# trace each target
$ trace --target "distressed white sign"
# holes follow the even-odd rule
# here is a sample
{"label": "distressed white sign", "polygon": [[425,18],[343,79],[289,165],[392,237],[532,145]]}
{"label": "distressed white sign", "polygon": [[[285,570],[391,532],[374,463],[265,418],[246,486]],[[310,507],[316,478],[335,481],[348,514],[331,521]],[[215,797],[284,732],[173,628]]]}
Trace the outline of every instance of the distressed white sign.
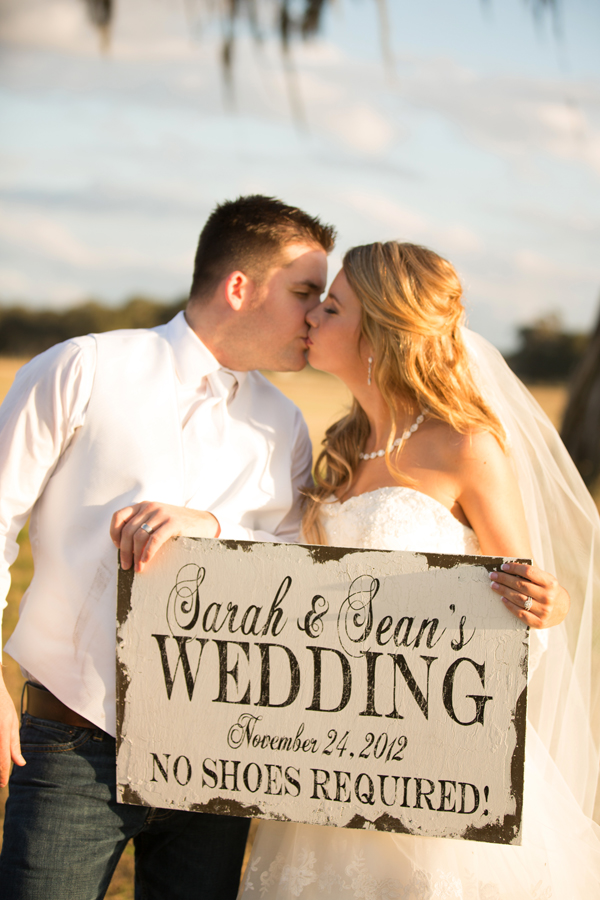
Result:
{"label": "distressed white sign", "polygon": [[126,803],[503,843],[520,843],[526,708],[528,631],[490,591],[488,574],[502,559],[182,538],[173,540],[144,574],[119,573],[117,780],[120,800]]}

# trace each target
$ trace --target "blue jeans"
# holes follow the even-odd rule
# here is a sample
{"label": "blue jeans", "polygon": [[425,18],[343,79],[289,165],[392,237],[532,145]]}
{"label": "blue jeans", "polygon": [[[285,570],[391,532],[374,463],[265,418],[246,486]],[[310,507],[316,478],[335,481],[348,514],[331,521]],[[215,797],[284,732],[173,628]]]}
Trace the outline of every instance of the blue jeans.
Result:
{"label": "blue jeans", "polygon": [[77,728],[23,714],[21,728],[22,751],[28,765],[12,768],[0,868],[0,895],[3,900],[99,900],[104,897],[118,861],[130,837],[135,847],[135,900],[235,900],[249,824],[248,819],[118,804],[116,799],[114,738],[99,730]]}

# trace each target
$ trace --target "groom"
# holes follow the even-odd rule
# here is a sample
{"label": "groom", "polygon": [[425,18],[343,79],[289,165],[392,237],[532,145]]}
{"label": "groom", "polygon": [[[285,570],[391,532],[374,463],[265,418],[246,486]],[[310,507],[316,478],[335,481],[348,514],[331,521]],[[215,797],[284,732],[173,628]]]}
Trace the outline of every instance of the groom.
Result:
{"label": "groom", "polygon": [[248,820],[116,804],[115,797],[115,548],[108,533],[112,514],[121,509],[111,536],[121,547],[122,565],[141,569],[156,547],[171,535],[183,533],[209,537],[292,540],[299,527],[299,490],[310,476],[311,450],[306,427],[298,410],[254,369],[293,371],[304,367],[307,329],[304,316],[318,303],[326,282],[326,258],[334,243],[334,230],[298,209],[264,196],[249,196],[217,206],[201,232],[188,307],[164,327],[75,338],[51,349],[22,368],[0,411],[0,594],[9,588],[8,568],[18,553],[16,537],[30,515],[35,574],[21,606],[19,623],[7,647],[29,678],[19,738],[17,714],[0,678],[0,784],[4,785],[13,759],[0,870],[3,900],[89,900],[103,896],[125,844],[132,836],[136,853],[136,899],[235,898],[247,831]]}

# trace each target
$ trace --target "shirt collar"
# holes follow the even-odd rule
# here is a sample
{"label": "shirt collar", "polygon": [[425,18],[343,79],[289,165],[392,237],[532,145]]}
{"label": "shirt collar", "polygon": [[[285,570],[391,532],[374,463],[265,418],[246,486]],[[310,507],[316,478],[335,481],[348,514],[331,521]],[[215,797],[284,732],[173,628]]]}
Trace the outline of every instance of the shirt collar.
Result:
{"label": "shirt collar", "polygon": [[232,371],[239,385],[245,380],[247,373],[235,371],[222,367],[218,361],[203,343],[195,332],[188,324],[182,311],[167,323],[165,335],[167,340],[172,347],[178,379],[183,384],[198,385],[203,378],[223,368],[227,371]]}

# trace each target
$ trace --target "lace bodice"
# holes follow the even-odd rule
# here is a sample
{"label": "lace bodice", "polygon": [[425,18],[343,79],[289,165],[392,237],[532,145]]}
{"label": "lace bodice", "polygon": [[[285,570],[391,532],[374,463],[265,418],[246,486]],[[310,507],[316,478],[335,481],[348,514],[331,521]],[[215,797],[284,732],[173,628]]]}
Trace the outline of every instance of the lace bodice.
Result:
{"label": "lace bodice", "polygon": [[417,551],[477,555],[481,553],[477,538],[473,530],[459,522],[446,507],[426,494],[404,486],[392,486],[377,489],[351,498],[342,504],[334,497],[322,504],[321,519],[329,545],[360,548]]}

